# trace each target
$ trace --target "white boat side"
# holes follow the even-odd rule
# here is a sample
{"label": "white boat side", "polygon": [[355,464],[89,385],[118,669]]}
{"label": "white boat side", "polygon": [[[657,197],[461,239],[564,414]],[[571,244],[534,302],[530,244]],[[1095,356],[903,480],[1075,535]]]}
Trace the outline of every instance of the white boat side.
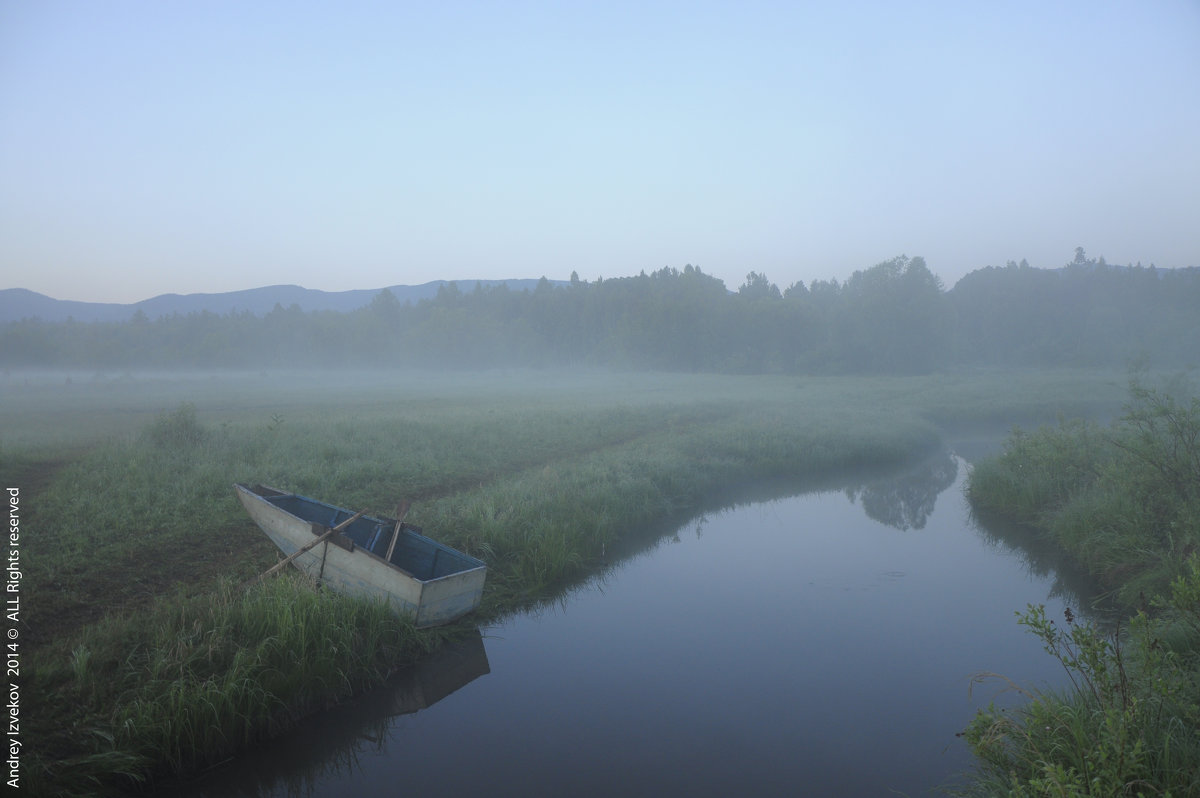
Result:
{"label": "white boat side", "polygon": [[[339,593],[386,601],[399,613],[410,615],[419,628],[448,623],[474,610],[480,604],[487,564],[405,527],[402,532],[405,543],[433,553],[434,565],[429,578],[421,578],[356,543],[350,530],[318,545],[294,559],[291,564]],[[309,498],[260,486],[253,488],[237,483],[238,496],[252,519],[285,555],[292,555],[331,527],[294,514],[270,500],[300,502],[345,513],[347,519],[352,513]],[[441,554],[464,566],[441,576],[431,575]],[[363,517],[365,525],[383,525],[379,519]],[[398,551],[392,560],[403,562]]]}

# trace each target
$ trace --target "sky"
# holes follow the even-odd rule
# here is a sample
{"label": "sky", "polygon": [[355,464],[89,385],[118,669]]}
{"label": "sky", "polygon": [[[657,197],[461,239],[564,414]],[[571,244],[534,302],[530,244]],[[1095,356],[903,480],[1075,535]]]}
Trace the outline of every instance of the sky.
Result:
{"label": "sky", "polygon": [[609,278],[692,264],[736,289],[753,270],[780,286],[838,279],[898,255],[921,256],[948,287],[969,271],[1014,260],[1052,269],[1073,259],[1076,246],[1111,263],[1200,267],[1200,0],[953,2],[377,2],[77,2],[0,0],[0,288],[23,287],[61,299],[128,303],[165,293],[221,292],[282,283],[335,292],[446,279]]}

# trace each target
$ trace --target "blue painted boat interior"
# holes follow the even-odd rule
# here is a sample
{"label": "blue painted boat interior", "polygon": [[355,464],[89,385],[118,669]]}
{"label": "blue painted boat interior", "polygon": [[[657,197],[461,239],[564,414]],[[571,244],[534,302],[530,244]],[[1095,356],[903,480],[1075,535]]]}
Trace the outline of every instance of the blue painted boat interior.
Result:
{"label": "blue painted boat interior", "polygon": [[[422,535],[406,525],[402,530],[390,561],[422,582],[483,566],[482,562]],[[292,494],[262,496],[267,501],[292,515],[309,522],[332,528],[352,517],[354,512],[305,497]],[[393,534],[394,522],[361,516],[341,532],[356,545],[382,558],[386,553]]]}

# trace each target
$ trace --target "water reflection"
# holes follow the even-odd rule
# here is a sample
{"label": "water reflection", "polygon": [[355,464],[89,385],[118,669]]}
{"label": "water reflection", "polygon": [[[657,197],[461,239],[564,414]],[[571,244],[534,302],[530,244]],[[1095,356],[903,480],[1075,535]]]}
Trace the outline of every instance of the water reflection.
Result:
{"label": "water reflection", "polygon": [[309,796],[320,794],[317,785],[330,778],[349,779],[359,769],[361,756],[385,751],[389,734],[398,716],[411,715],[432,706],[491,671],[481,631],[474,630],[461,639],[450,642],[432,654],[400,670],[385,685],[311,719],[281,739],[270,743],[190,785],[170,785],[162,794],[207,798],[213,796]]}
{"label": "water reflection", "polygon": [[1059,599],[1089,619],[1102,625],[1124,618],[1128,614],[1114,603],[1111,595],[1101,591],[1096,581],[1066,552],[1035,529],[992,514],[971,511],[970,521],[982,540],[995,548],[1005,551],[1022,562],[1031,577],[1048,582],[1050,596]]}
{"label": "water reflection", "polygon": [[944,450],[939,455],[897,475],[846,488],[844,492],[851,503],[861,502],[861,507],[869,518],[902,531],[923,529],[928,519],[933,513],[938,496],[955,482],[958,476],[958,461]]}

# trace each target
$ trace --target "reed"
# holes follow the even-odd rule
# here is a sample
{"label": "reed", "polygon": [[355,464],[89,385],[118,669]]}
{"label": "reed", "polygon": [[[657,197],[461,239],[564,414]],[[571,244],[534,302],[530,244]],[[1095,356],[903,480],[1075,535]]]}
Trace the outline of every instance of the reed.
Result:
{"label": "reed", "polygon": [[1012,434],[1000,456],[975,466],[967,491],[975,510],[1001,514],[1031,526],[1072,555],[1128,608],[1143,606],[1148,597],[1164,595],[1190,554],[1200,549],[1200,395],[1178,399],[1161,391],[1145,389],[1135,378],[1122,418],[1108,427],[1081,420],[1062,421],[1058,426]]}

